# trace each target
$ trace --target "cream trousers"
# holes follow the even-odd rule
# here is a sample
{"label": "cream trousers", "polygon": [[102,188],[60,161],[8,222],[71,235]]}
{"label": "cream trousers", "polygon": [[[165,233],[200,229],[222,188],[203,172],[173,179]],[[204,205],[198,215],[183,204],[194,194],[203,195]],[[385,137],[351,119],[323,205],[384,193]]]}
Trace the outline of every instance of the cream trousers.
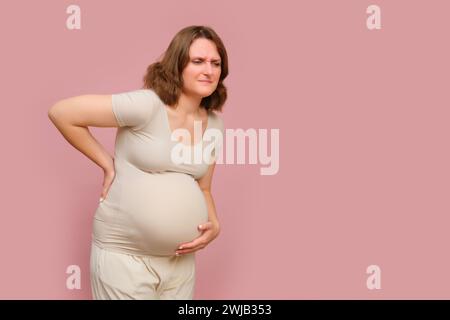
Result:
{"label": "cream trousers", "polygon": [[187,254],[179,256],[149,256],[135,255],[119,252],[106,248],[101,248],[92,241],[90,260],[90,275],[92,295],[94,300],[138,299],[145,300],[152,300],[156,299],[167,300],[189,300],[193,299],[195,284],[195,253]]}

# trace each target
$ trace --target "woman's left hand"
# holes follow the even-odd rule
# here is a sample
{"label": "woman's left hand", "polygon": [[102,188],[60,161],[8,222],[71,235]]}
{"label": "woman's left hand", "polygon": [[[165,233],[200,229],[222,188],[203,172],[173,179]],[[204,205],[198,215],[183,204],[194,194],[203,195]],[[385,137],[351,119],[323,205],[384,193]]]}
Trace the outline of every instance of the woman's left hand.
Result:
{"label": "woman's left hand", "polygon": [[210,242],[216,238],[220,232],[220,228],[218,222],[214,223],[210,221],[205,223],[198,226],[198,229],[203,232],[201,235],[192,241],[187,243],[181,244],[176,251],[176,255],[180,255],[194,252],[198,250],[202,249],[207,246]]}

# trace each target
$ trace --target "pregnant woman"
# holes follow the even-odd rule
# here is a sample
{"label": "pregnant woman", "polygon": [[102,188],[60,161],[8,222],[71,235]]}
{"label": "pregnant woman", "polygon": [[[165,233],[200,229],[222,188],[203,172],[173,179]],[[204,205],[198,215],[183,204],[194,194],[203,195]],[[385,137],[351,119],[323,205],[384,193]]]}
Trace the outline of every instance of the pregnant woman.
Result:
{"label": "pregnant woman", "polygon": [[[226,50],[220,38],[209,26],[190,26],[179,31],[170,43],[161,60],[150,65],[144,77],[144,86],[140,89],[109,95],[83,95],[58,101],[49,111],[49,117],[68,142],[101,167],[104,172],[104,183],[99,205],[94,215],[90,267],[92,295],[94,299],[193,299],[195,283],[195,251],[203,248],[219,235],[219,224],[211,191],[211,185],[217,152],[222,146],[224,128],[222,119],[213,111],[221,111],[228,95],[223,81],[228,74],[228,62]],[[88,126],[105,127],[118,127],[115,145],[115,157],[111,157],[89,132]]]}

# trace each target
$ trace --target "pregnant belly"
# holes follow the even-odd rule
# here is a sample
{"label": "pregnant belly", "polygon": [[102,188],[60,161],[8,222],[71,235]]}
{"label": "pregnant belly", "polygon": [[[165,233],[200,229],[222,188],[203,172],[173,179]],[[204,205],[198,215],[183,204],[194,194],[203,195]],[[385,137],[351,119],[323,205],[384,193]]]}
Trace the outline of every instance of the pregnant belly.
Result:
{"label": "pregnant belly", "polygon": [[194,240],[202,233],[198,231],[198,226],[208,220],[206,201],[197,183],[192,176],[182,173],[164,172],[147,174],[129,184],[124,184],[122,190],[122,207],[124,211],[123,218],[128,220],[129,232],[131,238],[141,250],[154,255],[173,255],[180,244]]}

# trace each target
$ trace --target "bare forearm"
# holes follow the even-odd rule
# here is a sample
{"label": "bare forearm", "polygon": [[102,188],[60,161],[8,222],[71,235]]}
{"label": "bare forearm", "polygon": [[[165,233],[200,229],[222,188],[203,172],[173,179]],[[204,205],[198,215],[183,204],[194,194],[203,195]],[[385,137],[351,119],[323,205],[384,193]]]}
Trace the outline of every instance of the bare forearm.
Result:
{"label": "bare forearm", "polygon": [[208,220],[217,225],[219,225],[218,216],[217,218],[216,210],[214,202],[212,195],[209,191],[203,191],[207,205],[208,215]]}
{"label": "bare forearm", "polygon": [[73,125],[54,115],[49,115],[49,117],[56,127],[67,141],[74,147],[99,166],[105,171],[113,169],[113,159],[103,147],[92,135],[87,127],[77,126]]}

